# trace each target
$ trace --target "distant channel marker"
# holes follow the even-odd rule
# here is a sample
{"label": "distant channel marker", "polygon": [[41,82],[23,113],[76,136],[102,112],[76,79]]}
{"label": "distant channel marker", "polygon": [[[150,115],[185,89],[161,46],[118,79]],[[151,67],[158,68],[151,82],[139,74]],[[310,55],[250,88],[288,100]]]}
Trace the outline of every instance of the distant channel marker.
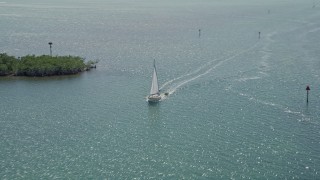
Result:
{"label": "distant channel marker", "polygon": [[310,88],[310,86],[308,84],[306,88],[307,94],[307,104],[309,100],[308,101],[309,97],[308,99]]}
{"label": "distant channel marker", "polygon": [[52,56],[52,44],[54,43],[50,42],[47,44],[49,44],[50,52],[50,56]]}

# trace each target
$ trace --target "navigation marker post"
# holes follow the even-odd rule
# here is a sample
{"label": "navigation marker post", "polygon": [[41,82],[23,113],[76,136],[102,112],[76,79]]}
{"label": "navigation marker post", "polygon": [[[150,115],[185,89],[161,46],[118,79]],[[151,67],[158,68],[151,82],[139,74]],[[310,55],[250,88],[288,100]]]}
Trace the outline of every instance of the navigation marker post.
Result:
{"label": "navigation marker post", "polygon": [[308,104],[308,99],[310,88],[308,84],[306,88],[307,94],[307,102]]}
{"label": "navigation marker post", "polygon": [[47,44],[49,44],[50,50],[50,56],[52,56],[52,44],[54,43],[50,42]]}
{"label": "navigation marker post", "polygon": [[257,33],[259,34],[259,40],[261,36],[261,32]]}

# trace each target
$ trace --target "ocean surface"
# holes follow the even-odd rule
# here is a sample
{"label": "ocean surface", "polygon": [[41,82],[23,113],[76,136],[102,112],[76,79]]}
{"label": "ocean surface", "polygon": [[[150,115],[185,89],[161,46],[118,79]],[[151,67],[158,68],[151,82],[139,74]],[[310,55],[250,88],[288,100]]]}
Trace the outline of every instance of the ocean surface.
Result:
{"label": "ocean surface", "polygon": [[[79,0],[0,0],[0,52],[16,56],[50,54],[48,42],[52,42],[53,55],[76,55],[91,60],[98,60],[97,69],[77,75],[39,78],[13,77],[0,77],[0,179],[320,179],[320,0],[272,0],[268,1],[248,0]],[[159,104],[150,105],[145,101],[150,89],[154,58],[157,66],[159,82],[162,93],[169,93]],[[310,85],[309,104],[306,103],[306,85]]]}

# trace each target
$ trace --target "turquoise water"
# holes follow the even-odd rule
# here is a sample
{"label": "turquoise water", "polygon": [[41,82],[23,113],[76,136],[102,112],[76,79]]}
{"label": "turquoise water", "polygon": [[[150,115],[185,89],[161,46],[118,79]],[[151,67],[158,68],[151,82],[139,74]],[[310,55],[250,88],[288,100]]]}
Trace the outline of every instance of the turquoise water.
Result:
{"label": "turquoise water", "polygon": [[[312,9],[313,1],[302,0],[261,2],[256,0],[234,1],[209,1],[183,0],[149,1],[112,0],[76,1],[30,1],[14,0],[0,3],[0,51],[17,56],[29,54],[49,54],[48,42],[53,41],[53,55],[77,55],[99,61],[97,69],[73,76],[42,78],[0,77],[0,179],[144,179],[320,179],[320,165],[320,101],[319,80],[320,4]],[[156,105],[149,105],[145,99],[150,89],[153,59],[156,59],[161,92],[170,92],[169,96]],[[305,88],[308,83],[311,87],[309,103],[307,105]]]}

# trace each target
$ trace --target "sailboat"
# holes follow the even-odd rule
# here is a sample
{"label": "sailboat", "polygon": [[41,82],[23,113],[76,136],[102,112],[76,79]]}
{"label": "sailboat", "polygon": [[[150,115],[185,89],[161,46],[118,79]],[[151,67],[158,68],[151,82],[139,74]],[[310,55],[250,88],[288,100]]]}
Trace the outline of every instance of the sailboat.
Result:
{"label": "sailboat", "polygon": [[161,100],[161,98],[159,90],[158,81],[156,69],[155,63],[155,59],[154,62],[154,67],[153,71],[152,82],[149,96],[147,98],[148,102],[157,102]]}

